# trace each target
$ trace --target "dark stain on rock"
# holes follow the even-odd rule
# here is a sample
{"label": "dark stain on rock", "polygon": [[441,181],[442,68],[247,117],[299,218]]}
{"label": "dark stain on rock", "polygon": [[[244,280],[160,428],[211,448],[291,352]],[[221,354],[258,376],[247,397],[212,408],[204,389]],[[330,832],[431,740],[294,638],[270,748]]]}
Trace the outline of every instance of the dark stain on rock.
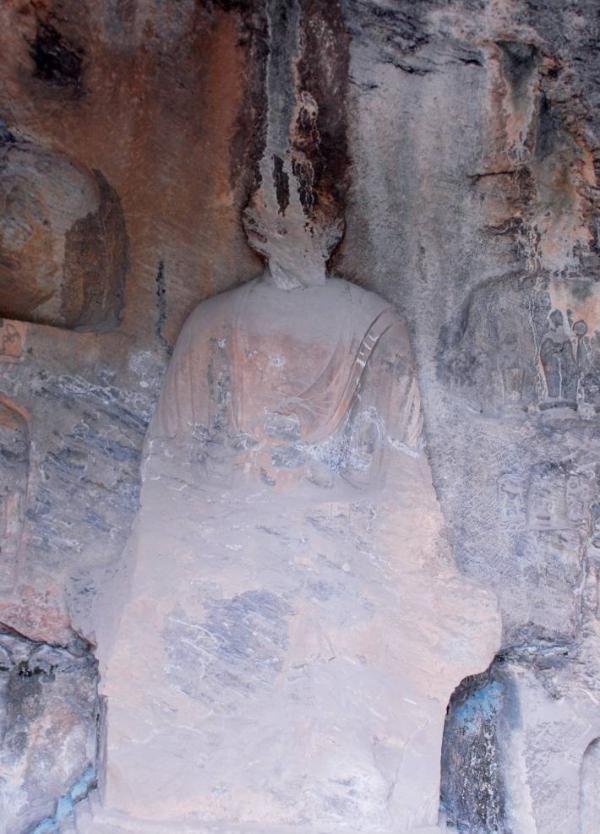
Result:
{"label": "dark stain on rock", "polygon": [[162,346],[170,357],[172,351],[172,347],[164,335],[164,327],[166,322],[167,314],[166,277],[164,265],[164,260],[159,261],[155,282],[156,281],[157,316],[155,324],[155,334]]}
{"label": "dark stain on rock", "polygon": [[531,44],[517,41],[500,40],[497,43],[501,50],[503,72],[508,82],[515,91],[521,91],[535,73],[538,62],[538,52],[535,46]]}
{"label": "dark stain on rock", "polygon": [[498,735],[500,717],[505,699],[505,685],[491,670],[482,674],[466,678],[453,693],[448,707],[443,739],[441,770],[441,806],[451,827],[461,832],[488,832],[492,834],[505,833],[506,803]]}
{"label": "dark stain on rock", "polygon": [[216,600],[209,605],[209,616],[204,626],[210,636],[215,655],[227,662],[258,664],[261,659],[268,665],[274,660],[271,656],[286,648],[288,640],[286,617],[292,612],[284,598],[263,589],[244,592],[230,599]]}
{"label": "dark stain on rock", "polygon": [[[40,482],[31,492],[26,513],[29,524],[28,533],[27,565],[55,565],[57,570],[74,550],[80,553],[85,550],[105,554],[107,559],[118,554],[127,535],[132,518],[138,506],[140,452],[144,433],[151,414],[153,399],[126,393],[119,389],[80,377],[45,375],[41,372],[35,381],[42,408],[46,408],[61,419],[79,417],[72,431],[57,433],[40,461]],[[77,541],[73,539],[72,530],[79,530]],[[88,515],[91,507],[96,515]]]}
{"label": "dark stain on rock", "polygon": [[274,154],[273,161],[273,177],[280,214],[284,215],[289,203],[289,179],[288,175],[283,168],[283,160],[278,156]]}
{"label": "dark stain on rock", "polygon": [[80,95],[83,91],[82,83],[84,50],[67,40],[51,23],[39,20],[35,38],[30,47],[30,55],[34,63],[34,76],[52,85],[69,89]]}
{"label": "dark stain on rock", "polygon": [[317,124],[318,118],[318,104],[309,92],[304,91],[300,92],[300,103],[295,121],[292,127],[292,147],[301,153],[292,161],[292,170],[297,183],[300,202],[307,217],[311,219],[313,209],[317,202],[318,197],[315,187],[319,173],[322,169],[324,160],[320,149],[320,136]]}
{"label": "dark stain on rock", "polygon": [[129,262],[129,244],[124,215],[119,197],[99,170],[93,171],[100,194],[100,204],[97,212],[91,213],[77,221],[66,234],[62,307],[66,325],[81,330],[109,331],[118,325],[122,309],[124,288]]}
{"label": "dark stain on rock", "polygon": [[17,139],[4,120],[0,117],[0,145],[9,145],[16,144]]}
{"label": "dark stain on rock", "polygon": [[214,8],[218,8],[227,12],[238,11],[246,13],[251,12],[256,8],[256,0],[210,0],[210,5]]}
{"label": "dark stain on rock", "polygon": [[[248,590],[231,598],[213,600],[207,604],[208,616],[204,622],[198,623],[188,619],[183,611],[175,610],[168,621],[163,634],[169,659],[171,677],[176,686],[191,697],[210,704],[219,711],[231,711],[239,697],[248,697],[255,691],[268,687],[282,668],[284,652],[288,644],[288,619],[292,611],[285,599],[267,589]],[[199,667],[204,669],[204,674],[198,674]]]}
{"label": "dark stain on rock", "polygon": [[163,339],[162,329],[166,319],[166,283],[164,267],[164,261],[159,261],[156,279],[157,317],[155,325],[155,333],[159,340]]}
{"label": "dark stain on rock", "polygon": [[314,188],[315,182],[314,168],[311,163],[297,160],[294,160],[292,164],[292,171],[297,182],[298,196],[304,212],[307,217],[311,217],[313,209],[316,203],[317,195]]}
{"label": "dark stain on rock", "polygon": [[[313,193],[311,208],[335,216],[343,215],[348,185],[349,156],[346,132],[347,127],[346,104],[349,73],[349,36],[339,0],[302,0],[300,19],[302,52],[297,68],[300,89],[317,103],[316,114],[302,102],[298,112],[294,140],[311,164],[315,183],[310,186]],[[310,187],[305,176],[305,189]]]}
{"label": "dark stain on rock", "polygon": [[387,30],[387,40],[405,52],[414,52],[428,43],[430,39],[427,29],[423,8],[424,4],[419,4],[408,2],[392,7],[385,7],[373,4],[370,9],[370,14],[379,24],[383,24]]}
{"label": "dark stain on rock", "polygon": [[[383,6],[374,3],[360,4],[360,15],[350,9],[347,15],[347,22],[353,41],[377,42],[381,63],[390,64],[409,75],[424,76],[435,70],[435,66],[426,58],[418,53],[431,42],[430,22],[427,18],[426,2],[416,3],[411,0],[398,0],[391,6]],[[467,59],[464,63],[476,63]]]}
{"label": "dark stain on rock", "polygon": [[543,160],[553,153],[556,147],[560,129],[560,125],[557,117],[552,108],[549,100],[543,92],[540,98],[538,117],[538,124],[535,148],[535,153],[538,159]]}
{"label": "dark stain on rock", "polygon": [[261,185],[260,162],[266,144],[267,114],[266,75],[269,49],[268,44],[268,27],[264,8],[254,0],[239,2],[225,0],[220,6],[226,10],[238,13],[240,34],[239,43],[245,50],[246,66],[245,87],[230,148],[232,186],[237,190],[240,206],[246,205],[250,195]]}

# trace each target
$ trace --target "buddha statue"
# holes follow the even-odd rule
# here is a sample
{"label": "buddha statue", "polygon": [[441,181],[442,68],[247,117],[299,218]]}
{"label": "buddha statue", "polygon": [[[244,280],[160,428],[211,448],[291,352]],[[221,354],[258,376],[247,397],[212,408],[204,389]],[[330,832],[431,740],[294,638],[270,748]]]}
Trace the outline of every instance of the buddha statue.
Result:
{"label": "buddha statue", "polygon": [[140,508],[128,550],[133,566],[117,625],[100,645],[103,695],[108,699],[102,803],[88,832],[238,832],[242,834],[300,834],[437,832],[442,734],[448,700],[463,677],[486,669],[499,643],[499,626],[495,599],[459,574],[444,543],[443,524],[424,445],[420,397],[407,328],[390,304],[375,294],[328,273],[328,261],[343,232],[338,205],[318,188],[309,142],[318,142],[318,104],[307,91],[296,91],[287,133],[269,123],[259,187],[243,216],[249,241],[266,261],[263,276],[199,304],[180,333],[145,444]]}
{"label": "buddha statue", "polygon": [[437,831],[440,754],[446,706],[454,688],[467,675],[486,669],[498,642],[495,600],[458,574],[443,542],[441,517],[424,448],[419,391],[407,330],[389,303],[373,293],[326,273],[326,261],[337,235],[298,220],[303,211],[296,189],[284,214],[278,214],[260,192],[247,218],[248,233],[268,259],[264,276],[200,304],[179,337],[147,437],[141,503],[130,547],[135,563],[119,625],[103,657],[103,686],[108,702],[104,807],[91,831],[206,832],[374,832]]}

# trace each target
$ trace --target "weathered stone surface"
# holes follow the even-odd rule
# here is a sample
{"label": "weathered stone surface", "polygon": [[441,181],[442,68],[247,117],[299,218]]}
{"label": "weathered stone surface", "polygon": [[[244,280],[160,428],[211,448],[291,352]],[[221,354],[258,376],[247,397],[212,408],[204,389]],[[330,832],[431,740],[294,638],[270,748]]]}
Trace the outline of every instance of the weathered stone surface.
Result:
{"label": "weathered stone surface", "polygon": [[[572,554],[550,557],[560,565],[550,571],[545,591],[540,592],[538,533],[507,542],[501,506],[514,487],[513,474],[525,486],[545,465],[566,464],[579,454],[588,461],[591,493],[580,524],[587,529],[596,493],[594,470],[598,454],[587,445],[595,432],[593,401],[596,299],[594,240],[589,211],[595,196],[593,172],[580,130],[564,114],[567,79],[574,93],[577,82],[567,54],[551,43],[561,10],[551,11],[552,27],[524,4],[468,4],[445,11],[431,3],[376,14],[378,4],[349,4],[349,19],[370,9],[369,26],[354,30],[352,123],[351,153],[359,173],[353,184],[341,268],[371,267],[371,285],[399,303],[413,326],[435,480],[453,535],[456,556],[468,572],[491,580],[502,598],[508,643],[531,621],[552,634],[565,628],[564,604],[572,630],[577,602],[578,541],[564,544]],[[557,165],[564,146],[545,141],[551,135],[570,136],[572,154],[566,189],[555,189],[538,165]],[[560,390],[553,390],[561,362],[558,342],[571,365]],[[579,523],[553,520],[545,526],[564,529]],[[383,57],[375,34],[396,54]],[[506,581],[514,570],[523,570],[523,582]],[[527,211],[544,213],[544,227]],[[567,29],[574,21],[565,10],[563,24]],[[390,147],[402,147],[403,154],[390,155]],[[552,247],[563,247],[557,263]],[[522,530],[537,523],[515,522]],[[546,604],[558,592],[562,600]],[[560,313],[563,325],[552,324]]]}
{"label": "weathered stone surface", "polygon": [[0,201],[3,211],[0,272],[0,313],[8,318],[22,319],[81,329],[110,329],[116,325],[120,316],[128,258],[128,239],[119,199],[99,171],[89,172],[57,154],[38,148],[7,133],[0,146]]}
{"label": "weathered stone surface", "polygon": [[[240,218],[259,177],[277,180],[276,192],[257,191],[246,215],[249,234],[280,229],[260,216],[265,205],[285,209],[289,246],[283,238],[282,261],[295,278],[311,273],[299,251],[305,220],[324,235],[307,250],[318,255],[339,234],[344,213],[347,231],[328,268],[393,303],[409,326],[423,408],[427,452],[455,563],[466,576],[498,594],[504,627],[500,657],[508,653],[514,714],[532,711],[522,725],[535,728],[541,700],[535,660],[551,646],[570,647],[559,676],[563,715],[579,715],[581,692],[593,705],[598,607],[598,325],[597,174],[600,85],[597,9],[594,0],[462,0],[453,3],[370,0],[256,2],[9,0],[0,9],[0,137],[2,212],[0,219],[0,361],[3,558],[0,620],[36,640],[65,645],[79,632],[89,639],[111,624],[95,615],[92,600],[110,586],[115,617],[126,578],[123,548],[138,503],[140,451],[170,353],[187,314],[202,300],[256,276],[263,268],[246,244]],[[550,825],[542,810],[553,783],[543,764],[523,769],[532,807],[513,805],[508,747],[501,749],[502,779],[467,779],[459,824],[467,831],[481,827],[480,796],[488,784],[504,785],[503,826]],[[568,733],[548,732],[554,749],[540,753],[535,736],[517,728],[512,736],[531,745],[531,762],[563,755],[571,760],[565,808],[593,827],[594,740],[584,752]],[[284,415],[269,424],[282,443],[275,459],[286,473],[300,460],[293,420]],[[459,742],[449,758],[456,773],[469,773],[468,754]],[[268,118],[268,92],[279,97],[282,131]],[[464,736],[479,746],[481,717],[475,715]],[[279,37],[287,17],[298,24],[298,36]],[[303,177],[297,189],[291,163]]]}
{"label": "weathered stone surface", "polygon": [[94,638],[91,603],[97,588],[116,568],[137,504],[141,445],[168,356],[186,313],[202,298],[253,273],[258,265],[244,241],[239,216],[253,173],[261,116],[258,105],[260,31],[253,16],[188,3],[165,10],[151,3],[114,7],[76,2],[4,4],[0,12],[4,57],[0,74],[2,181],[15,198],[2,214],[0,309],[5,315],[77,329],[71,332],[3,319],[0,342],[1,392],[28,415],[31,449],[21,577],[2,602],[2,620],[36,639],[65,640],[72,629]]}
{"label": "weathered stone surface", "polygon": [[97,737],[100,707],[97,692],[97,664],[85,643],[74,641],[66,648],[34,642],[4,628],[0,633],[0,697],[2,705],[0,720],[0,817],[4,834],[21,834],[25,831],[41,834],[58,830],[72,813],[74,805],[86,796],[96,783]]}

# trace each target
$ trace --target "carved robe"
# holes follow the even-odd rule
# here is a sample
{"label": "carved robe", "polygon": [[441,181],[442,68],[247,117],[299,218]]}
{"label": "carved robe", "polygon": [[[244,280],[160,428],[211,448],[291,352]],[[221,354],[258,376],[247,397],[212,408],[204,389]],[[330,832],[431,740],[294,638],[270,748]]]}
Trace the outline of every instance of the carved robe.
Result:
{"label": "carved robe", "polygon": [[329,279],[324,286],[285,291],[260,280],[204,303],[192,315],[180,336],[147,439],[141,507],[131,544],[136,560],[122,617],[103,669],[108,708],[104,811],[94,831],[203,831],[301,832],[437,830],[440,754],[446,704],[459,680],[488,666],[499,636],[495,601],[459,575],[442,547],[440,515],[423,446],[419,397],[406,329],[389,305],[377,296],[340,280]]}

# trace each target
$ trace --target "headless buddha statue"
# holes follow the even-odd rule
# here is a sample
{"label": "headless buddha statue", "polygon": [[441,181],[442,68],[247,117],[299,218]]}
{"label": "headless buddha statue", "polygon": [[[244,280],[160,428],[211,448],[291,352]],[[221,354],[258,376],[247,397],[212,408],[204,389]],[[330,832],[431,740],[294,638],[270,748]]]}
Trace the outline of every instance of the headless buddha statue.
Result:
{"label": "headless buddha statue", "polygon": [[147,440],[141,506],[133,538],[136,564],[128,597],[103,679],[108,702],[105,803],[113,812],[111,830],[160,831],[338,832],[405,832],[437,825],[440,753],[446,704],[461,679],[486,667],[496,646],[497,626],[494,602],[458,574],[439,541],[442,522],[423,445],[419,394],[406,328],[389,305],[376,295],[337,278],[283,286],[274,269],[260,279],[201,304],[188,321],[178,341]]}
{"label": "headless buddha statue", "polygon": [[[134,568],[118,628],[101,650],[103,690],[108,702],[103,800],[91,831],[333,834],[355,830],[363,834],[438,831],[440,756],[446,706],[461,678],[487,668],[498,642],[496,601],[459,575],[442,541],[442,522],[423,442],[420,399],[407,330],[391,306],[377,295],[326,273],[326,263],[341,234],[341,224],[305,197],[306,160],[297,146],[283,159],[263,158],[262,184],[245,217],[248,240],[266,259],[264,276],[202,303],[189,318],[178,340],[147,437],[140,508],[130,547]],[[316,119],[316,104],[301,93],[299,125]],[[280,199],[283,174],[290,186],[284,204]]]}

